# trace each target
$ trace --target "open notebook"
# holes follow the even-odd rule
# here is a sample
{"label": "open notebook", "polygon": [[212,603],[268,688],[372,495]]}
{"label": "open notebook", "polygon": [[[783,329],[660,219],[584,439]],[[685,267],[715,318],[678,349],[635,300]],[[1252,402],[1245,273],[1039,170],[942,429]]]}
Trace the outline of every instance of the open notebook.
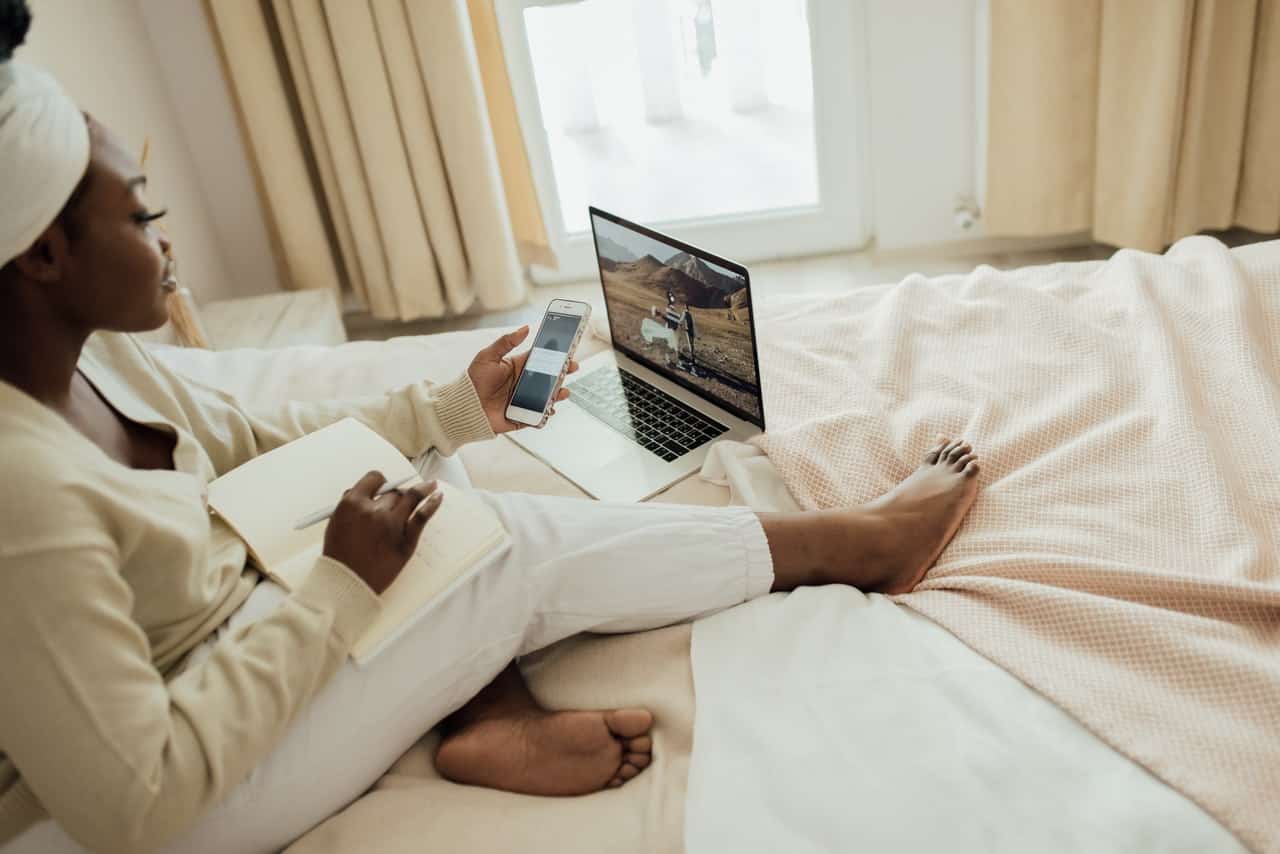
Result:
{"label": "open notebook", "polygon": [[[334,506],[349,487],[368,471],[377,469],[391,482],[410,477],[405,486],[421,481],[413,464],[386,440],[357,420],[350,417],[259,456],[210,483],[209,505],[245,542],[257,565],[288,590],[297,589],[322,553],[326,521],[295,531],[295,522],[313,512]],[[357,663],[365,663],[424,610],[463,581],[485,557],[507,541],[506,531],[494,511],[476,495],[441,482],[444,499],[422,534],[417,550],[395,581],[381,594],[382,612],[351,651]]]}

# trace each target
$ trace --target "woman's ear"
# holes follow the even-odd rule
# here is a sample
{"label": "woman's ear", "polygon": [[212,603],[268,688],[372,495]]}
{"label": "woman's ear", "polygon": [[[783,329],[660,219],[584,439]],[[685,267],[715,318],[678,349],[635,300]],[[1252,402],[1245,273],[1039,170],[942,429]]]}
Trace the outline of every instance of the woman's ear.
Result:
{"label": "woman's ear", "polygon": [[60,222],[54,222],[28,249],[13,259],[13,264],[25,277],[42,284],[50,284],[59,281],[65,273],[69,260],[69,241],[65,230]]}

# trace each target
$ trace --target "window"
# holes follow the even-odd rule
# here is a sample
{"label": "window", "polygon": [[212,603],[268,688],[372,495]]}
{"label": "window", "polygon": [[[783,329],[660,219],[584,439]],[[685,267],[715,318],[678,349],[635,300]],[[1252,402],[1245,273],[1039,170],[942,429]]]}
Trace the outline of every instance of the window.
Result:
{"label": "window", "polygon": [[534,276],[546,280],[590,277],[596,271],[586,209],[590,203],[740,261],[853,248],[864,243],[861,130],[865,101],[859,81],[858,3],[832,0],[497,0],[504,47],[537,188],[561,271]]}

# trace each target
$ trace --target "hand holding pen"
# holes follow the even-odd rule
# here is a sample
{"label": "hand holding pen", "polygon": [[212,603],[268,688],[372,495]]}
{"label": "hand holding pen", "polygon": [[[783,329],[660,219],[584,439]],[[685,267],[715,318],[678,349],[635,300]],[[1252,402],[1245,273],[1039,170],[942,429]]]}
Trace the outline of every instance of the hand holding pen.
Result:
{"label": "hand holding pen", "polygon": [[344,564],[369,585],[374,592],[380,594],[387,589],[399,574],[416,548],[424,527],[440,506],[443,496],[435,481],[415,485],[404,490],[386,489],[384,475],[371,470],[346,492],[332,514],[332,519],[325,533],[324,555]]}

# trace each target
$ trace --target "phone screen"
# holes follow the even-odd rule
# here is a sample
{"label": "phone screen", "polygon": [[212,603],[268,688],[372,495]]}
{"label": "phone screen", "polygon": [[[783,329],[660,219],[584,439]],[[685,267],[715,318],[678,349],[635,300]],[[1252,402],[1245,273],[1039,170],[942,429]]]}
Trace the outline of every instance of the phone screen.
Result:
{"label": "phone screen", "polygon": [[581,322],[583,316],[547,312],[536,337],[511,401],[512,406],[537,412],[545,411]]}

